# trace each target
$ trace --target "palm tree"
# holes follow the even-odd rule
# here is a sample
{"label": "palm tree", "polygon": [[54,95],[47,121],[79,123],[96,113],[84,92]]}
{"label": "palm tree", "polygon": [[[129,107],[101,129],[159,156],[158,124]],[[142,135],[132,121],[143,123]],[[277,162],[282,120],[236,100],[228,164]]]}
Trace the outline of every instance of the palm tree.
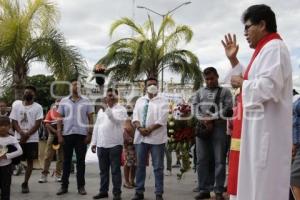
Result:
{"label": "palm tree", "polygon": [[202,78],[198,59],[192,52],[184,49],[178,49],[177,47],[180,42],[184,42],[187,43],[191,41],[193,34],[192,30],[188,26],[184,25],[175,26],[175,23],[170,16],[165,16],[159,27],[158,31],[156,31],[152,20],[149,15],[148,18],[144,26],[138,25],[128,18],[122,18],[114,22],[111,26],[109,35],[112,36],[116,29],[123,25],[128,27],[133,30],[135,36],[120,39],[112,43],[109,47],[108,53],[98,61],[99,64],[103,64],[107,66],[107,73],[111,75],[112,80],[128,80],[132,81],[146,77],[157,77],[161,71],[167,68],[172,72],[180,74],[182,83],[189,81],[194,81],[194,89],[198,88],[202,82]]}
{"label": "palm tree", "polygon": [[0,0],[0,70],[7,77],[12,78],[12,82],[16,99],[21,99],[23,92],[24,84],[26,84],[26,80],[30,67],[33,62],[45,62],[48,68],[55,76],[56,80],[65,80],[71,76],[69,75],[77,75],[85,69],[83,60],[75,47],[67,45],[62,33],[58,32],[55,26],[58,20],[58,10],[55,4],[52,3],[47,0],[27,0],[26,4],[22,3],[22,5],[19,0]]}

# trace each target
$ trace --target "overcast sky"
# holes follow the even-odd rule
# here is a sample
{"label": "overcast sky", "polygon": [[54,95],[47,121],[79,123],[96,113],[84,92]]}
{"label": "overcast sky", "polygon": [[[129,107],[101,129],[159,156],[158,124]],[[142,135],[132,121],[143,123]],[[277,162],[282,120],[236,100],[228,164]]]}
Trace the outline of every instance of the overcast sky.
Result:
{"label": "overcast sky", "polygon": [[[276,14],[277,19],[278,31],[289,48],[294,72],[294,77],[299,76],[300,69],[300,30],[299,26],[300,16],[300,0],[267,0],[263,1],[255,0],[192,0],[191,4],[184,6],[177,10],[172,14],[173,18],[177,24],[184,24],[190,26],[194,32],[194,36],[190,44],[183,47],[194,52],[198,57],[200,61],[200,66],[202,69],[208,66],[215,66],[223,77],[230,66],[225,56],[223,48],[220,42],[226,32],[236,33],[240,48],[238,57],[244,64],[248,64],[251,55],[253,51],[249,47],[243,35],[243,25],[241,22],[241,16],[244,10],[250,5],[263,3],[269,5]],[[130,36],[132,33],[125,28],[120,28],[112,39],[108,36],[108,31],[112,22],[123,17],[128,17],[133,18],[138,23],[142,24],[147,18],[148,11],[136,8],[137,5],[145,6],[158,12],[163,14],[186,1],[182,0],[54,0],[57,4],[61,14],[59,25],[59,29],[63,32],[69,44],[76,46],[80,51],[88,64],[88,68],[92,69],[93,66],[102,56],[106,54],[108,45],[120,37]],[[161,17],[152,13],[149,13],[156,23],[160,23]],[[36,74],[40,72],[39,66],[34,66],[31,71],[31,74]],[[168,74],[171,77],[176,75]]]}

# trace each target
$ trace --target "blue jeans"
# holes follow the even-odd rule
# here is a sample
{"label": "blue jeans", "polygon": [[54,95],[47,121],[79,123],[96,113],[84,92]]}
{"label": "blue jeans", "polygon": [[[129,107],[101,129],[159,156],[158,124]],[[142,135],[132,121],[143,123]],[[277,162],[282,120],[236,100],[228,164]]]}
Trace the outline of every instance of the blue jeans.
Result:
{"label": "blue jeans", "polygon": [[121,160],[122,146],[118,145],[111,148],[97,148],[97,154],[99,162],[100,174],[100,193],[107,193],[109,189],[109,177],[110,167],[111,169],[113,188],[113,193],[114,195],[122,193],[121,192],[122,179],[121,172]]}
{"label": "blue jeans", "polygon": [[149,151],[151,155],[155,179],[155,195],[159,195],[163,194],[164,182],[164,158],[165,144],[153,145],[155,144],[140,143],[142,144],[136,144],[135,147],[137,159],[136,178],[136,193],[142,194],[145,190],[144,184],[145,186],[146,168],[146,164],[148,156]]}
{"label": "blue jeans", "polygon": [[226,162],[227,144],[226,125],[226,121],[215,121],[214,132],[211,138],[207,139],[196,138],[196,147],[197,165],[198,183],[198,187],[201,192],[209,192],[213,185],[215,193],[220,193],[224,192],[224,186],[226,175]]}

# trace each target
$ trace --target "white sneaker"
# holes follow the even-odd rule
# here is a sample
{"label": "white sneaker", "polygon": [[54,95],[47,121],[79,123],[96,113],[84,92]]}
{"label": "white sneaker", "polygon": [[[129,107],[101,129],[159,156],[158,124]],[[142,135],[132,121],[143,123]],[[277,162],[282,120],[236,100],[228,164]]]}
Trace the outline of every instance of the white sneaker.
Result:
{"label": "white sneaker", "polygon": [[58,182],[62,182],[62,177],[60,176],[55,176],[55,181]]}
{"label": "white sneaker", "polygon": [[165,176],[171,176],[172,174],[173,173],[169,170],[168,169],[165,173]]}
{"label": "white sneaker", "polygon": [[15,166],[15,170],[13,171],[13,175],[18,176],[21,174],[22,174],[23,168],[22,164],[21,163]]}
{"label": "white sneaker", "polygon": [[41,183],[46,183],[47,181],[47,175],[42,174],[41,177],[38,182]]}

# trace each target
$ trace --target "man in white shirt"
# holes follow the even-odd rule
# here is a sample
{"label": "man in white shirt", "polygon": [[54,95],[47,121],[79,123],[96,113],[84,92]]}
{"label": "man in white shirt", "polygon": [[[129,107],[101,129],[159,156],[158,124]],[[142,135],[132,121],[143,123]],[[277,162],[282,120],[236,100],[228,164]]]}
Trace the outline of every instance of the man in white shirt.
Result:
{"label": "man in white shirt", "polygon": [[38,145],[39,139],[38,130],[41,124],[43,117],[43,110],[41,105],[33,101],[36,94],[36,88],[33,86],[26,86],[24,92],[23,101],[17,100],[13,103],[12,108],[10,115],[10,119],[12,120],[13,127],[15,131],[15,135],[20,142],[23,152],[23,159],[27,161],[27,166],[25,174],[25,179],[22,185],[22,193],[29,193],[28,182],[30,178],[32,172],[33,166],[33,161],[38,158]]}
{"label": "man in white shirt", "polygon": [[127,117],[127,112],[125,107],[118,104],[118,92],[116,89],[108,88],[106,95],[106,101],[107,107],[104,112],[101,108],[98,113],[96,122],[94,126],[93,135],[91,145],[92,152],[96,154],[96,148],[99,162],[100,174],[100,189],[98,194],[92,198],[97,199],[106,198],[108,197],[109,183],[109,172],[111,167],[112,180],[113,186],[113,200],[121,200],[121,186],[122,182],[121,169],[121,159],[123,140],[123,126],[125,121]]}
{"label": "man in white shirt", "polygon": [[167,100],[161,96],[158,95],[158,83],[157,79],[153,78],[149,78],[145,81],[145,85],[147,94],[139,98],[136,103],[133,113],[133,119],[132,121],[136,129],[134,141],[136,152],[137,159],[136,180],[136,191],[135,195],[132,200],[140,200],[144,199],[144,194],[145,188],[144,188],[146,172],[146,167],[147,155],[149,151],[152,158],[152,163],[154,171],[155,179],[155,188],[156,200],[162,200],[163,191],[164,183],[164,176],[163,172],[164,168],[164,156],[165,144],[167,141],[167,126],[168,104]]}
{"label": "man in white shirt", "polygon": [[239,47],[236,42],[236,37],[228,34],[222,42],[227,56],[233,68],[231,72],[232,76],[231,81],[232,87],[241,88],[242,102],[241,100],[243,110],[238,110],[237,113],[242,113],[241,126],[240,156],[238,170],[237,195],[236,200],[287,200],[289,195],[292,143],[292,70],[289,52],[286,46],[277,31],[276,19],[275,14],[268,5],[252,5],[243,14],[242,19],[244,26],[244,34],[251,48],[255,49],[254,53],[247,68],[244,68],[240,63],[237,57]]}

